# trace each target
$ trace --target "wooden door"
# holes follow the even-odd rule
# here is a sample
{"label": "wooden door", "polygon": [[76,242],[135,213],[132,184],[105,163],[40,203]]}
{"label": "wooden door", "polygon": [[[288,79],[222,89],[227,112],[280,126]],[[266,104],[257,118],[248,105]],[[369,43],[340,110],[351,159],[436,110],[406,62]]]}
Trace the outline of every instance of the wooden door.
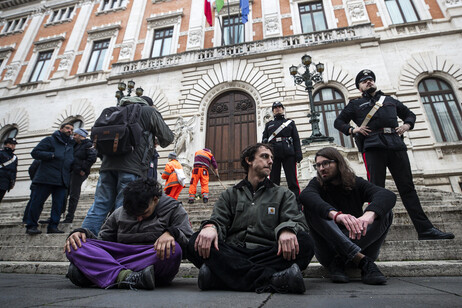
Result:
{"label": "wooden door", "polygon": [[[246,146],[257,143],[256,128],[256,115],[255,102],[250,96],[243,92],[237,91],[232,91],[223,94],[216,98],[209,108],[207,117],[206,148],[211,149],[217,161],[221,180],[238,180],[245,178],[245,173],[240,163],[240,153]],[[216,176],[211,176],[209,180],[216,180]]]}

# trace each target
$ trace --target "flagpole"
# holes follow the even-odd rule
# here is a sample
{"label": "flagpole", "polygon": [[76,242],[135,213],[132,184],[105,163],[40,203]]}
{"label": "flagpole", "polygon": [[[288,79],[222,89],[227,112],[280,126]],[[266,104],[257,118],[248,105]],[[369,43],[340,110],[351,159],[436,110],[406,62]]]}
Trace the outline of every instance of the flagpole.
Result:
{"label": "flagpole", "polygon": [[227,0],[228,8],[228,15],[229,35],[228,34],[230,42],[230,43],[233,42],[233,38],[231,28],[230,24],[231,26],[230,11],[229,0]]}
{"label": "flagpole", "polygon": [[217,10],[218,19],[221,32],[221,38],[222,36],[221,42],[221,46],[224,46],[224,32],[221,21],[219,14],[219,13]]}

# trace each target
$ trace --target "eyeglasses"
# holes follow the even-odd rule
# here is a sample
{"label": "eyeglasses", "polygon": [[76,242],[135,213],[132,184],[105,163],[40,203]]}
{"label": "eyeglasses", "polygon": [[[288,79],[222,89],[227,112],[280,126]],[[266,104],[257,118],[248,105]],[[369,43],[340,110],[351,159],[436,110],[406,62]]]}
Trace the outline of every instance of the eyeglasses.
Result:
{"label": "eyeglasses", "polygon": [[320,169],[321,165],[323,168],[327,168],[331,165],[330,164],[335,162],[335,160],[325,160],[319,163],[313,164],[313,167],[316,169]]}

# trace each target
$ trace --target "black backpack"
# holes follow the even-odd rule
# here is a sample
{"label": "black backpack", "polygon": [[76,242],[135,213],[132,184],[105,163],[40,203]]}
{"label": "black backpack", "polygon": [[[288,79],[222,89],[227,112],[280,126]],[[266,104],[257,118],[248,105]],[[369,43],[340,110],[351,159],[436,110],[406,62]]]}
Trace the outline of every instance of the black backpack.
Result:
{"label": "black backpack", "polygon": [[140,142],[143,130],[140,124],[141,108],[143,107],[139,104],[128,104],[130,105],[115,107],[109,107],[104,109],[91,130],[91,139],[98,153],[103,155],[116,156],[123,155],[132,152],[137,147]]}

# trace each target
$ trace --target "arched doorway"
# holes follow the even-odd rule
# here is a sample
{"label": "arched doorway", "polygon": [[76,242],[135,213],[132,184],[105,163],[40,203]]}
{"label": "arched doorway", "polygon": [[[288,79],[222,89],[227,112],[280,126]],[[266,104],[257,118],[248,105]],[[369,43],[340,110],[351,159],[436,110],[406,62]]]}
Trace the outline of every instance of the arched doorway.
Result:
{"label": "arched doorway", "polygon": [[[206,147],[211,149],[217,161],[221,180],[236,180],[244,178],[244,171],[240,164],[240,153],[246,146],[257,143],[256,128],[256,113],[255,102],[252,97],[245,93],[240,91],[230,91],[222,94],[213,101],[208,110],[207,119]],[[212,176],[210,180],[216,180],[216,176]]]}

